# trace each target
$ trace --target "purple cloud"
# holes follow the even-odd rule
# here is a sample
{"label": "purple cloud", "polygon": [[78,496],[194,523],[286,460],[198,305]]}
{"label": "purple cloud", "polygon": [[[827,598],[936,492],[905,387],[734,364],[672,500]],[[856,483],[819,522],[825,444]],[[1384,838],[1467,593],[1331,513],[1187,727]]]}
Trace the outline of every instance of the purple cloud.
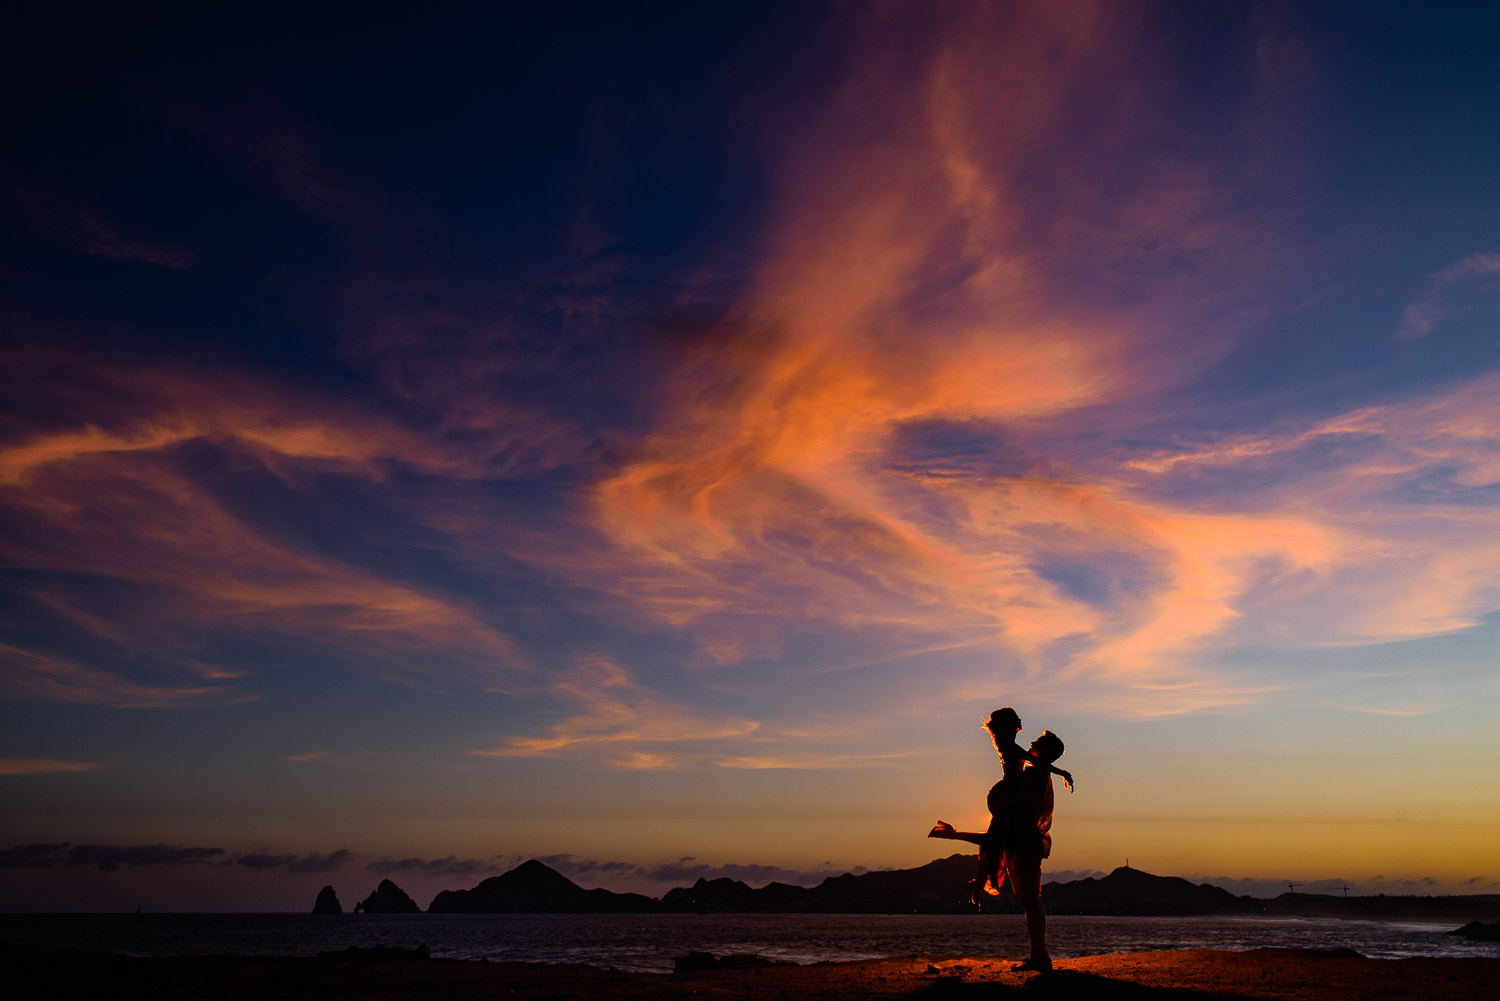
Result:
{"label": "purple cloud", "polygon": [[314,852],[305,855],[285,854],[248,853],[234,859],[237,864],[258,871],[284,868],[287,872],[302,873],[321,873],[338,869],[355,856],[345,848],[326,854]]}
{"label": "purple cloud", "polygon": [[515,866],[516,861],[501,861],[502,856],[488,859],[460,858],[451,855],[444,858],[426,859],[419,857],[409,857],[400,859],[382,858],[367,863],[365,869],[383,876],[392,873],[413,873],[431,876],[458,876],[471,877],[502,872]]}

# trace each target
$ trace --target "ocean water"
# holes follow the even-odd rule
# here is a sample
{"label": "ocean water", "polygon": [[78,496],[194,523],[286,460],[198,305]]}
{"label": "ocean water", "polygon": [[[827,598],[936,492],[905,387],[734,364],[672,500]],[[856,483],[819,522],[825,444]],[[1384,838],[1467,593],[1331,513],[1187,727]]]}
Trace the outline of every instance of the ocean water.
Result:
{"label": "ocean water", "polygon": [[[107,951],[141,956],[226,954],[306,956],[353,946],[427,944],[435,957],[586,964],[646,971],[670,971],[673,958],[694,950],[717,954],[756,953],[768,958],[805,963],[912,955],[1021,956],[1028,952],[1023,919],[1016,915],[753,915],[722,914],[624,915],[460,915],[156,914],[150,915],[0,915],[0,943],[29,948]],[[1500,943],[1478,943],[1447,934],[1455,925],[1315,919],[1054,916],[1048,922],[1049,947],[1055,957],[1198,948],[1241,950],[1267,946],[1314,949],[1347,948],[1374,959],[1425,956],[1500,956]]]}

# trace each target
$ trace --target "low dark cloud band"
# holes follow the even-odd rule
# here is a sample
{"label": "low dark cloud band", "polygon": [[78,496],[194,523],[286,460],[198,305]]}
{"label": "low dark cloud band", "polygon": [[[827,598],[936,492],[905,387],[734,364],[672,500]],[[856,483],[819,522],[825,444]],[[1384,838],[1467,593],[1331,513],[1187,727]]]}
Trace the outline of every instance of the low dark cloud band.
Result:
{"label": "low dark cloud band", "polygon": [[218,847],[176,846],[160,844],[127,846],[60,843],[31,843],[0,851],[0,868],[41,868],[91,866],[107,873],[125,866],[165,865],[170,866],[201,864],[220,867],[236,864],[258,871],[284,869],[289,872],[308,873],[325,872],[337,869],[354,856],[345,848],[331,853],[285,854],[249,853],[233,855]]}

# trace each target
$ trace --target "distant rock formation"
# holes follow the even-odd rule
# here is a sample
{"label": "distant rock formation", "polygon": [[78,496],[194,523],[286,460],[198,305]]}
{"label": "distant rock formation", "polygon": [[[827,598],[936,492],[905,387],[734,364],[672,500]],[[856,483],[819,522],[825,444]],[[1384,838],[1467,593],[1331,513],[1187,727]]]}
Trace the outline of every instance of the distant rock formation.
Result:
{"label": "distant rock formation", "polygon": [[1088,878],[1061,884],[1048,882],[1042,892],[1048,912],[1053,914],[1186,915],[1233,914],[1248,911],[1247,901],[1221,888],[1207,884],[1195,884],[1179,877],[1164,877],[1122,866],[1100,879]]}
{"label": "distant rock formation", "polygon": [[660,900],[664,910],[680,912],[708,912],[723,913],[754,912],[760,910],[758,892],[743,882],[725,877],[709,880],[700,877],[692,887],[679,887],[669,890]]}
{"label": "distant rock formation", "polygon": [[534,858],[500,876],[486,879],[472,889],[440,892],[429,905],[428,913],[611,913],[657,911],[660,905],[654,898],[632,893],[616,893],[603,889],[586,890]]}
{"label": "distant rock formation", "polygon": [[[684,912],[836,913],[966,913],[972,911],[967,884],[978,873],[975,855],[956,854],[912,869],[885,870],[829,877],[813,888],[773,883],[756,890],[733,879],[698,880],[692,887],[669,890],[661,899],[662,910]],[[1043,892],[1049,912],[1107,914],[1229,914],[1246,912],[1248,904],[1227,891],[1206,884],[1196,885],[1176,877],[1162,877],[1123,867],[1103,878],[1047,884]],[[985,911],[1019,913],[1021,907],[1010,893],[986,900]]]}
{"label": "distant rock formation", "polygon": [[[806,909],[824,913],[964,913],[972,910],[969,900],[968,883],[978,872],[978,861],[975,855],[955,854],[912,869],[879,870],[856,875],[848,873],[826,879],[817,886],[805,891],[812,905]],[[986,906],[990,910],[1020,910],[1008,894],[999,908]]]}
{"label": "distant rock formation", "polygon": [[354,907],[354,913],[386,914],[421,913],[421,908],[389,878],[381,881],[374,892]]}
{"label": "distant rock formation", "polygon": [[[868,872],[860,875],[846,874],[828,878],[813,888],[773,882],[754,890],[743,882],[726,878],[707,880],[700,878],[692,887],[669,890],[660,901],[663,910],[679,912],[803,913],[960,913],[972,910],[967,893],[967,882],[977,873],[977,856],[956,854],[913,869]],[[1003,905],[1020,909],[1008,897],[1000,899]]]}
{"label": "distant rock formation", "polygon": [[322,888],[317,897],[312,912],[316,915],[338,915],[343,913],[341,905],[331,884]]}

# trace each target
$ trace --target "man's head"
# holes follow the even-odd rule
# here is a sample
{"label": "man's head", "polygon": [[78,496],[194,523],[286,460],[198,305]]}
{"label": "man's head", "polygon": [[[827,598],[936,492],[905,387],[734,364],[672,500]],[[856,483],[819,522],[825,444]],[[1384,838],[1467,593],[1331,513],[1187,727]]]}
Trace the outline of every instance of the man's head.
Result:
{"label": "man's head", "polygon": [[1050,731],[1044,730],[1031,744],[1030,748],[1035,757],[1042,761],[1051,764],[1064,754],[1064,745],[1060,738]]}

